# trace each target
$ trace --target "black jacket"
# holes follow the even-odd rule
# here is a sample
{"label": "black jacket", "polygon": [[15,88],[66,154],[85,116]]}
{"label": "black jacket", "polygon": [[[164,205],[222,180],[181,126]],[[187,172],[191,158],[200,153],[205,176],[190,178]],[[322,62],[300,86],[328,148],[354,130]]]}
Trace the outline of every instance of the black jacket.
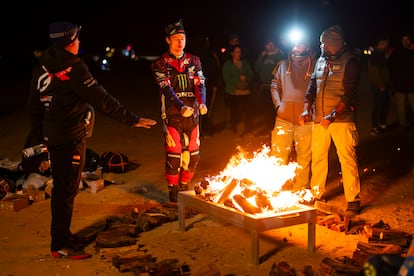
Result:
{"label": "black jacket", "polygon": [[414,50],[410,49],[401,46],[391,53],[389,61],[390,70],[393,87],[396,93],[414,93]]}
{"label": "black jacket", "polygon": [[39,61],[39,64],[33,70],[31,85],[28,102],[28,110],[32,124],[32,129],[41,129],[44,141],[48,145],[55,145],[79,141],[92,135],[94,119],[94,108],[101,111],[112,118],[131,127],[139,121],[139,117],[130,111],[100,85],[90,72],[86,64],[81,60],[79,56],[72,54],[63,49],[51,47],[44,52]]}

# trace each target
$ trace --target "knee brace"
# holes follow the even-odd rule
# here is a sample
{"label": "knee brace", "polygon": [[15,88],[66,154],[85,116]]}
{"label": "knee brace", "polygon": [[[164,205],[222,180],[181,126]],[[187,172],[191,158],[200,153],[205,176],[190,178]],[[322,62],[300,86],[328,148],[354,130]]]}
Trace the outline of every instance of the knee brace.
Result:
{"label": "knee brace", "polygon": [[166,173],[166,177],[169,184],[178,184],[178,178],[180,166],[181,159],[181,155],[180,154],[172,153],[167,153],[167,156],[165,164]]}

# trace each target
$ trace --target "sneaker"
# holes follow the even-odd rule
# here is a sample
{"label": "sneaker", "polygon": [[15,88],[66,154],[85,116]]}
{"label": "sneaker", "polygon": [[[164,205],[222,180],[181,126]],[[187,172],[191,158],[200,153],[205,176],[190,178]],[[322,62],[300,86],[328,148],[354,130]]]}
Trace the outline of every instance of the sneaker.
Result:
{"label": "sneaker", "polygon": [[69,248],[65,248],[57,251],[52,251],[51,255],[55,258],[66,258],[74,260],[78,260],[90,258],[92,256],[82,250],[76,251],[78,250],[71,249]]}

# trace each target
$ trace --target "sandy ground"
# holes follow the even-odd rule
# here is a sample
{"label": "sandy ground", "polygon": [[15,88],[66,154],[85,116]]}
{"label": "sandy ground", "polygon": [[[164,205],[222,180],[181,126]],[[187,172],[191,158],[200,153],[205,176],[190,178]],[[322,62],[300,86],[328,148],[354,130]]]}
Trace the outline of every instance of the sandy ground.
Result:
{"label": "sandy ground", "polygon": [[[285,261],[300,274],[305,265],[310,265],[316,270],[324,258],[351,257],[358,241],[368,241],[365,234],[347,235],[343,232],[337,232],[320,225],[316,225],[316,250],[312,253],[307,250],[307,224],[301,224],[269,230],[261,233],[259,255],[263,259],[258,266],[251,263],[251,237],[249,232],[228,223],[221,223],[201,213],[186,221],[187,228],[185,232],[181,232],[177,221],[166,223],[150,231],[139,234],[137,244],[158,260],[175,259],[191,268],[191,275],[268,275],[273,264]],[[127,173],[115,175],[116,180],[125,184],[107,186],[95,194],[81,190],[76,199],[72,228],[73,233],[91,227],[100,228],[109,216],[129,214],[133,208],[149,202],[164,202],[168,200],[167,187],[164,178],[164,157],[161,124],[149,130],[128,128],[98,113],[94,136],[87,146],[99,153],[110,151],[124,152],[135,166]],[[399,133],[396,129],[381,137],[369,137],[369,124],[370,98],[364,78],[361,85],[360,101],[361,107],[358,118],[361,140],[359,152],[362,187],[362,204],[366,207],[357,218],[372,224],[382,221],[390,225],[392,229],[414,233],[413,213],[414,183],[412,168],[412,147],[410,143],[414,132]],[[0,275],[134,275],[130,272],[122,273],[108,260],[98,255],[93,241],[85,248],[94,257],[80,261],[55,259],[50,256],[49,243],[50,210],[49,199],[33,204],[17,212],[0,212]],[[158,119],[158,103],[157,94],[145,64],[138,72],[130,70],[135,75],[113,72],[106,72],[97,76],[106,88],[130,108],[140,115]],[[8,95],[0,119],[0,157],[19,161],[24,138],[28,130],[28,121],[24,112],[24,101],[28,85],[26,81],[10,81],[2,91],[2,95]],[[225,166],[239,145],[251,151],[258,150],[270,137],[250,135],[242,139],[237,139],[227,130],[219,129],[212,137],[202,139],[200,164],[193,183],[201,181],[205,176],[218,174]],[[339,208],[345,207],[339,176],[338,163],[332,150],[328,188],[333,194],[330,202]],[[223,100],[219,97],[212,118],[217,125],[223,121],[224,113]],[[148,193],[137,193],[140,187],[148,188]]]}

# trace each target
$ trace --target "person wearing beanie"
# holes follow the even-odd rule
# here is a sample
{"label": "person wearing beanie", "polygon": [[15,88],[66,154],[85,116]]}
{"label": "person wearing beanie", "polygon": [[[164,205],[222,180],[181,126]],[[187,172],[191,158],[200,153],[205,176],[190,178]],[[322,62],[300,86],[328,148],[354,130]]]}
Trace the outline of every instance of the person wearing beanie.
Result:
{"label": "person wearing beanie", "polygon": [[[320,42],[332,48],[337,49],[341,49],[345,46],[344,35],[342,29],[337,25],[330,27],[321,33],[320,38]],[[328,54],[332,52],[329,51],[324,51],[324,54]]]}
{"label": "person wearing beanie", "polygon": [[163,121],[163,126],[165,141],[166,160],[165,161],[165,175],[168,186],[169,198],[171,202],[177,202],[178,198],[178,192],[188,190],[189,186],[199,162],[200,156],[199,148],[200,146],[200,126],[199,128],[200,115],[205,115],[207,112],[205,78],[203,74],[201,62],[198,56],[185,52],[186,42],[186,33],[181,19],[176,22],[169,24],[165,29],[166,35],[166,39],[169,49],[156,60],[151,65],[155,80],[159,88],[161,105],[161,117]]}
{"label": "person wearing beanie", "polygon": [[75,197],[78,191],[86,156],[86,140],[92,136],[95,117],[95,108],[110,117],[130,127],[142,127],[147,129],[156,124],[155,120],[138,116],[133,112],[129,110],[107,91],[91,74],[86,64],[78,55],[80,44],[79,38],[81,27],[67,21],[52,22],[49,27],[49,33],[51,44],[39,58],[39,62],[33,69],[27,105],[31,127],[30,133],[39,135],[32,139],[46,145],[49,156],[53,186],[51,198],[51,255],[56,258],[83,259],[92,256],[79,248],[80,239],[70,231]]}
{"label": "person wearing beanie", "polygon": [[299,119],[302,124],[306,121],[313,120],[312,143],[311,188],[316,200],[327,200],[326,187],[329,162],[328,158],[331,141],[334,142],[341,167],[344,195],[347,203],[346,212],[350,215],[356,215],[361,211],[360,190],[360,179],[357,160],[358,131],[355,122],[355,115],[357,94],[361,73],[361,65],[359,60],[346,46],[343,31],[339,26],[335,25],[324,30],[320,36],[320,43],[321,55],[318,59],[305,95],[303,111],[300,115]]}
{"label": "person wearing beanie", "polygon": [[60,48],[64,48],[68,45],[75,41],[79,36],[80,30],[81,30],[81,26],[77,26],[70,22],[64,21],[60,22],[55,22],[49,25],[49,35],[52,43],[55,47]]}

